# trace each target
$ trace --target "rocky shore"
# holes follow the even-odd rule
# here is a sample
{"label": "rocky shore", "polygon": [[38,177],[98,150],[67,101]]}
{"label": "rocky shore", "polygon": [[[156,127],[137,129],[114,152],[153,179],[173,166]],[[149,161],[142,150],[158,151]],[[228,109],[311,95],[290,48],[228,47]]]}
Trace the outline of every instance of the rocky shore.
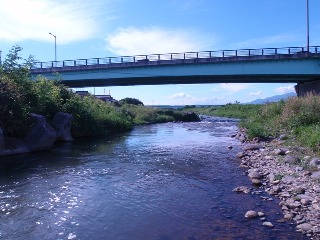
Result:
{"label": "rocky shore", "polygon": [[[296,146],[287,135],[281,135],[278,139],[274,139],[267,141],[260,141],[257,139],[251,142],[247,141],[245,130],[243,129],[233,136],[243,142],[243,151],[236,155],[241,161],[240,166],[246,168],[245,172],[251,180],[253,185],[259,186],[266,192],[280,199],[280,206],[283,212],[283,216],[279,221],[286,221],[293,220],[296,224],[296,230],[306,235],[312,239],[320,239],[320,158],[311,155],[313,154],[305,148]],[[247,218],[261,217],[262,213],[256,213],[253,211],[248,211],[245,216]],[[250,188],[242,186],[235,189],[234,191],[246,193],[250,193]],[[264,221],[263,226],[273,227],[273,223]]]}

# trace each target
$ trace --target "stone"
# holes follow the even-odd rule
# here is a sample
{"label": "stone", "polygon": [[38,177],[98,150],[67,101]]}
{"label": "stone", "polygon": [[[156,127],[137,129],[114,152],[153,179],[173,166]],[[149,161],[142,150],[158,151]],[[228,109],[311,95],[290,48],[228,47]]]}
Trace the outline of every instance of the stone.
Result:
{"label": "stone", "polygon": [[316,171],[318,172],[313,172],[311,176],[310,177],[314,179],[320,179],[320,171]]}
{"label": "stone", "polygon": [[61,112],[57,112],[54,117],[53,120],[52,125],[56,132],[56,140],[61,141],[72,141],[74,140],[71,135],[71,128],[73,117],[72,115],[67,113]]}
{"label": "stone", "polygon": [[232,149],[233,147],[232,146],[228,146],[228,149]]}
{"label": "stone", "polygon": [[311,200],[309,199],[302,199],[300,200],[301,204],[305,206],[310,204],[311,202]]}
{"label": "stone", "polygon": [[257,218],[258,216],[257,212],[252,210],[248,211],[247,211],[245,215],[245,218]]}
{"label": "stone", "polygon": [[259,217],[264,217],[265,215],[265,213],[261,212],[259,212],[257,213]]}
{"label": "stone", "polygon": [[177,121],[188,122],[200,122],[201,120],[199,116],[200,115],[198,115],[194,112],[186,112],[188,113],[184,113],[181,117],[182,118],[177,119]]}
{"label": "stone", "polygon": [[305,232],[311,230],[312,226],[311,224],[307,223],[302,223],[304,224],[297,225],[297,227],[296,228],[301,230]]}
{"label": "stone", "polygon": [[253,171],[251,172],[249,172],[248,177],[252,179],[261,179],[262,177],[262,176],[259,172]]}
{"label": "stone", "polygon": [[31,151],[40,151],[50,149],[54,143],[56,139],[56,133],[54,129],[49,125],[43,116],[36,114],[30,114],[31,119],[32,118],[34,122],[34,126],[24,139],[28,148]]}
{"label": "stone", "polygon": [[253,185],[255,185],[260,186],[262,183],[260,179],[252,178],[254,179],[251,179]]}
{"label": "stone", "polygon": [[262,148],[262,146],[255,144],[248,144],[244,146],[244,150],[247,151],[258,150]]}
{"label": "stone", "polygon": [[274,152],[275,155],[285,155],[286,153],[286,151],[282,149],[275,149]]}
{"label": "stone", "polygon": [[270,222],[263,222],[263,226],[264,226],[272,228],[273,226],[274,225]]}
{"label": "stone", "polygon": [[312,167],[320,168],[320,158],[314,158],[310,161],[309,165]]}
{"label": "stone", "polygon": [[239,152],[236,156],[238,157],[236,158],[242,158],[246,156],[247,155],[243,152]]}
{"label": "stone", "polygon": [[4,149],[5,149],[5,141],[2,128],[0,126],[0,151]]}
{"label": "stone", "polygon": [[285,163],[292,164],[297,164],[299,162],[299,158],[289,155],[287,155],[286,157],[285,155],[284,161]]}
{"label": "stone", "polygon": [[286,134],[282,134],[277,138],[282,141],[283,140],[289,139],[288,138],[288,136]]}
{"label": "stone", "polygon": [[237,187],[233,190],[234,192],[247,193],[245,194],[250,193],[250,189],[249,188],[244,186],[239,186],[241,187]]}
{"label": "stone", "polygon": [[289,214],[285,214],[284,217],[285,220],[292,220],[294,216],[293,214],[287,213]]}

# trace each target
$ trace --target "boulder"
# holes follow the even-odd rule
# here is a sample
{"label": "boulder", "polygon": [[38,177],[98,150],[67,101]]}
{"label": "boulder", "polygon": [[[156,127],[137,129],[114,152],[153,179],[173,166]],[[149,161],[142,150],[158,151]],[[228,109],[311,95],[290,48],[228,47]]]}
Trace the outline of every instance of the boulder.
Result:
{"label": "boulder", "polygon": [[54,129],[56,132],[56,140],[61,141],[72,141],[74,140],[71,135],[71,131],[70,133],[73,118],[74,117],[70,114],[62,112],[57,112],[54,117],[53,120],[52,124]]}
{"label": "boulder", "polygon": [[311,178],[316,179],[320,179],[320,171],[319,171],[312,173]]}
{"label": "boulder", "polygon": [[307,231],[311,230],[312,226],[311,224],[307,223],[302,223],[304,224],[297,225],[297,227],[296,228],[301,230],[305,232],[306,231]]}
{"label": "boulder", "polygon": [[248,144],[244,146],[244,150],[246,151],[251,150],[260,150],[258,149],[262,148],[262,146],[255,144]]}
{"label": "boulder", "polygon": [[299,158],[298,157],[290,156],[292,155],[287,155],[286,157],[285,155],[284,161],[285,163],[292,164],[297,164],[299,162]]}
{"label": "boulder", "polygon": [[187,112],[189,113],[185,113],[182,118],[182,121],[185,122],[197,122],[201,121],[201,120],[198,115],[194,112]]}
{"label": "boulder", "polygon": [[2,128],[0,126],[0,151],[4,149],[5,149],[5,141]]}
{"label": "boulder", "polygon": [[310,161],[309,165],[313,167],[320,168],[320,158],[314,158]]}
{"label": "boulder", "polygon": [[257,218],[258,216],[257,212],[252,210],[248,211],[247,211],[245,215],[245,218]]}
{"label": "boulder", "polygon": [[48,124],[43,116],[35,114],[30,114],[31,119],[32,118],[34,122],[34,126],[24,139],[30,151],[39,151],[46,150],[52,147],[56,139],[56,131]]}

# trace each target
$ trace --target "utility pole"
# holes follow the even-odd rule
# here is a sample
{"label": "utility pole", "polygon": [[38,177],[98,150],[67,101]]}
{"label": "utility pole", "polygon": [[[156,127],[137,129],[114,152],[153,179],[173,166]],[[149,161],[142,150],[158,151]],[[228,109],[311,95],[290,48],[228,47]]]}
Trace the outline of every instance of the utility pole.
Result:
{"label": "utility pole", "polygon": [[305,0],[308,2],[306,2],[307,6],[307,10],[306,8],[307,12],[307,53],[309,53],[309,0]]}
{"label": "utility pole", "polygon": [[0,49],[0,65],[2,65],[2,58],[1,60],[2,51]]}

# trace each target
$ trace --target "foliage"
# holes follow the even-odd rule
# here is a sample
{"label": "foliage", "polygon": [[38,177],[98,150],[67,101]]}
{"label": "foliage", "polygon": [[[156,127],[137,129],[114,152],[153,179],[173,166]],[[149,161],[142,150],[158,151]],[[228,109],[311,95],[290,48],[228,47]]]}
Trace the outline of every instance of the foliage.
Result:
{"label": "foliage", "polygon": [[143,106],[144,104],[139,100],[135,98],[131,98],[127,97],[127,98],[122,99],[119,101],[120,105],[129,104],[135,105],[139,105]]}
{"label": "foliage", "polygon": [[302,145],[307,146],[316,152],[320,153],[320,96],[309,94],[304,97],[299,98],[295,97],[289,99],[285,101],[283,100],[279,102],[261,105],[248,105],[230,104],[223,106],[218,106],[200,109],[197,108],[198,113],[202,113],[211,115],[238,118],[242,119],[240,126],[247,128],[247,131],[249,138],[259,137],[266,138],[271,136],[276,137],[281,132],[286,131],[292,133],[300,143]]}

